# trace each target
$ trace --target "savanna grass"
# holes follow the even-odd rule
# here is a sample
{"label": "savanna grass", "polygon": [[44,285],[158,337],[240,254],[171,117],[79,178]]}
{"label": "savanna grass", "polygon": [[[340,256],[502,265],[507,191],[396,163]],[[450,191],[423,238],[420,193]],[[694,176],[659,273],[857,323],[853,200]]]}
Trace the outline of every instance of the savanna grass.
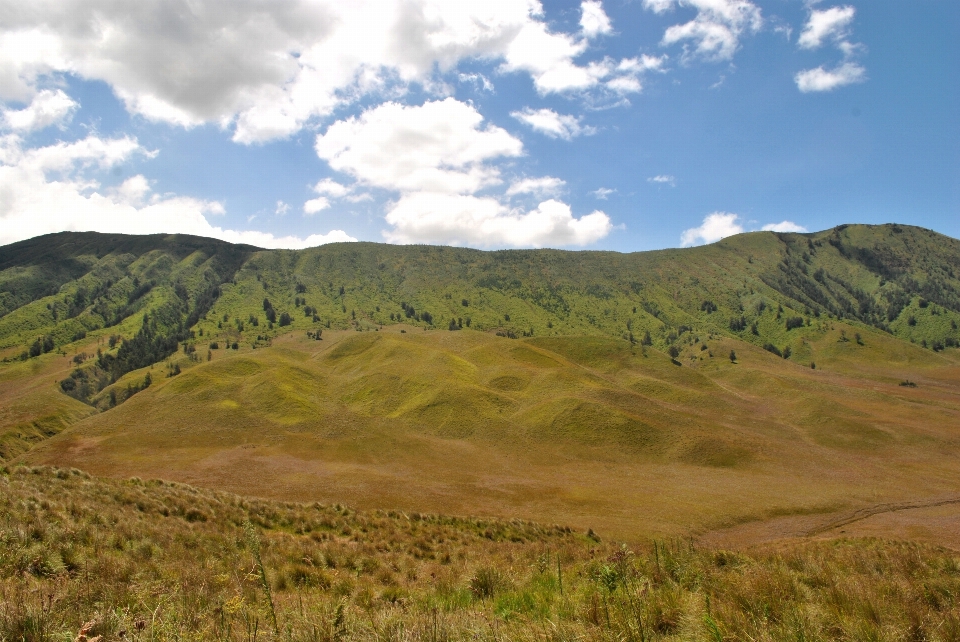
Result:
{"label": "savanna grass", "polygon": [[739,553],[699,548],[682,539],[630,548],[566,529],[516,521],[469,519],[381,511],[357,512],[344,507],[267,502],[158,481],[95,479],[77,470],[17,467],[0,473],[0,640],[72,640],[83,626],[88,639],[168,640],[960,640],[960,555],[952,551],[910,543],[873,540],[835,540],[776,546]]}

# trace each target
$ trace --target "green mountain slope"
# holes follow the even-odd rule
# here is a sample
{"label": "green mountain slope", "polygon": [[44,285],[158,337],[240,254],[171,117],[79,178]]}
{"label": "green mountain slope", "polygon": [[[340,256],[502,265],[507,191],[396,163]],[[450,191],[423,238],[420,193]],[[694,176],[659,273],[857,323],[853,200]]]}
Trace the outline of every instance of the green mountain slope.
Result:
{"label": "green mountain slope", "polygon": [[752,233],[736,236],[707,247],[627,254],[546,250],[486,252],[446,247],[335,244],[302,251],[266,251],[184,236],[132,237],[63,233],[11,245],[0,249],[0,346],[16,357],[39,337],[50,335],[56,348],[69,344],[78,333],[116,326],[125,337],[139,328],[142,312],[178,305],[190,328],[252,344],[258,336],[275,336],[280,327],[268,328],[264,299],[268,299],[277,316],[287,311],[294,327],[370,328],[399,321],[448,330],[451,321],[477,329],[536,336],[583,334],[641,338],[648,330],[654,343],[663,348],[685,327],[734,335],[759,346],[769,342],[781,348],[789,337],[785,320],[799,316],[805,324],[826,316],[859,322],[938,349],[957,343],[960,314],[960,241],[918,228],[891,226],[843,226],[815,234]]}

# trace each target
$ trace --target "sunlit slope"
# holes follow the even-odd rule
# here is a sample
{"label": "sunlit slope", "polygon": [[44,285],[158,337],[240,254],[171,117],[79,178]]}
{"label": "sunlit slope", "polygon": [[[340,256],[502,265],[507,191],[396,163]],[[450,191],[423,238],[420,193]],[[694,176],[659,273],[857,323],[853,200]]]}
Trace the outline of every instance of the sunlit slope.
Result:
{"label": "sunlit slope", "polygon": [[82,333],[135,335],[145,313],[168,312],[170,334],[182,322],[200,345],[212,338],[251,345],[286,331],[277,321],[269,322],[264,298],[279,317],[288,313],[291,328],[367,328],[401,322],[445,330],[450,324],[523,336],[601,335],[640,341],[648,331],[654,345],[664,349],[687,327],[735,336],[754,345],[784,347],[794,338],[786,322],[798,318],[806,325],[825,318],[842,319],[888,331],[898,337],[938,351],[960,343],[960,241],[921,228],[893,225],[874,226],[850,225],[810,234],[749,233],[732,237],[707,247],[632,253],[531,250],[487,252],[460,248],[359,243],[333,244],[300,251],[264,250],[182,235],[136,237],[87,233],[50,235],[0,248],[0,354],[12,359],[27,351],[36,338],[49,336],[55,349],[71,350]]}
{"label": "sunlit slope", "polygon": [[[805,334],[805,359],[816,360],[817,370],[720,334],[685,333],[676,361],[654,349],[606,337],[537,337],[514,340],[474,331],[426,331],[409,325],[365,333],[328,331],[321,342],[297,332],[276,339],[271,347],[216,352],[211,362],[184,364],[185,372],[167,380],[156,367],[152,386],[116,408],[82,421],[28,453],[27,461],[76,466],[98,474],[165,478],[269,497],[345,501],[359,506],[529,517],[622,533],[685,532],[773,514],[831,509],[886,498],[927,496],[960,491],[960,393],[957,358],[950,352],[935,354],[876,331],[863,330],[861,344],[840,339],[853,328],[838,322]],[[898,385],[906,378],[919,383],[917,389]]]}

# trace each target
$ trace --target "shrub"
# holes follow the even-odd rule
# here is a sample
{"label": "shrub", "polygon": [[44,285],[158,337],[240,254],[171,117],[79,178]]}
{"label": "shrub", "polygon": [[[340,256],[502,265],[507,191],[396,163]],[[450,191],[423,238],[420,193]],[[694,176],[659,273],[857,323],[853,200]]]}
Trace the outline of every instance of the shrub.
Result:
{"label": "shrub", "polygon": [[282,312],[279,317],[279,327],[283,327],[287,326],[291,324],[292,320],[291,316],[286,312]]}
{"label": "shrub", "polygon": [[700,310],[706,312],[710,314],[718,310],[718,308],[711,300],[706,300],[701,303]]}
{"label": "shrub", "polygon": [[507,583],[503,575],[497,568],[491,567],[480,567],[469,581],[469,587],[472,594],[478,599],[485,599],[493,597],[505,588]]}
{"label": "shrub", "polygon": [[675,345],[671,345],[668,350],[668,354],[672,359],[676,360],[679,355],[680,355],[680,351]]}
{"label": "shrub", "polygon": [[747,328],[747,322],[745,318],[741,316],[740,318],[731,318],[729,324],[730,330],[734,332],[741,332]]}
{"label": "shrub", "polygon": [[798,316],[787,318],[786,323],[786,330],[789,331],[793,329],[803,327],[804,323],[803,318]]}
{"label": "shrub", "polygon": [[737,356],[734,350],[731,350],[729,356],[730,361],[735,363],[737,359]]}
{"label": "shrub", "polygon": [[783,352],[778,348],[774,345],[770,343],[763,344],[763,349],[779,357],[783,357]]}

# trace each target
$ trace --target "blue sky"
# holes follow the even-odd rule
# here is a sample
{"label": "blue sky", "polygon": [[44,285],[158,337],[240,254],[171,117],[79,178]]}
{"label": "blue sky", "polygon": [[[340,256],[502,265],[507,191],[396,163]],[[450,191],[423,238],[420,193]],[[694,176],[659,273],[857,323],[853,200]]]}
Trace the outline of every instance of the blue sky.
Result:
{"label": "blue sky", "polygon": [[322,0],[181,0],[4,2],[0,35],[0,244],[64,229],[136,233],[185,232],[274,247],[301,247],[342,240],[450,244],[484,248],[555,247],[635,251],[712,242],[732,233],[761,229],[819,230],[843,223],[907,222],[960,238],[960,4],[951,0],[820,2],[793,0],[418,1],[380,0],[347,3]]}

